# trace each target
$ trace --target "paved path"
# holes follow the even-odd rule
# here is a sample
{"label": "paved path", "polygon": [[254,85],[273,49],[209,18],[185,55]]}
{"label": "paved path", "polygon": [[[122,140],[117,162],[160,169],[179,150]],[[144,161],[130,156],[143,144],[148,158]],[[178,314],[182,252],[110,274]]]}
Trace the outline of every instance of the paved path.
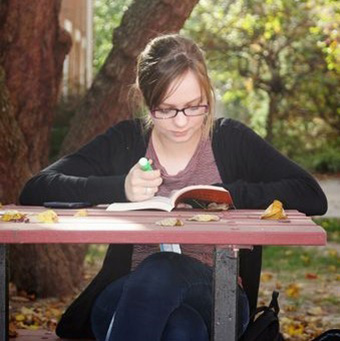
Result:
{"label": "paved path", "polygon": [[327,179],[319,180],[319,183],[326,195],[328,200],[328,210],[324,216],[325,217],[336,217],[340,218],[340,178],[331,178]]}

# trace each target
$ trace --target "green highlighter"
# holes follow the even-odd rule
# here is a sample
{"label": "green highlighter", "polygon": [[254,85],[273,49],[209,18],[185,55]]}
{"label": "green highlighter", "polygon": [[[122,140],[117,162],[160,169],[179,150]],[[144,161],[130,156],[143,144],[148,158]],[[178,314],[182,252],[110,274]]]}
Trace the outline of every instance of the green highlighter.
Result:
{"label": "green highlighter", "polygon": [[151,171],[152,169],[152,167],[150,163],[147,158],[143,157],[139,160],[138,164],[139,163],[140,168],[144,171]]}

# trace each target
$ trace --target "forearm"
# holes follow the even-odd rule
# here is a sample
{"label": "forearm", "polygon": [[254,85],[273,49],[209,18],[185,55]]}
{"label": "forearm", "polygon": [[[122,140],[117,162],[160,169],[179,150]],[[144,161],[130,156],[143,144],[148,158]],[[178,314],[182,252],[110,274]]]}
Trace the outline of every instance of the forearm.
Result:
{"label": "forearm", "polygon": [[100,204],[111,203],[115,201],[126,201],[124,187],[125,176],[92,176],[86,177],[72,176],[58,173],[46,172],[42,172],[37,175],[28,181],[23,189],[19,199],[20,203],[26,205],[41,205],[47,201],[85,201],[94,204]]}
{"label": "forearm", "polygon": [[285,179],[275,181],[254,183],[240,180],[227,184],[223,184],[223,187],[229,190],[233,198],[236,208],[259,208],[264,209],[276,199],[281,201],[286,209],[296,209],[308,215],[323,215],[327,210],[327,200],[323,192],[317,182],[311,176],[304,176],[306,177]]}

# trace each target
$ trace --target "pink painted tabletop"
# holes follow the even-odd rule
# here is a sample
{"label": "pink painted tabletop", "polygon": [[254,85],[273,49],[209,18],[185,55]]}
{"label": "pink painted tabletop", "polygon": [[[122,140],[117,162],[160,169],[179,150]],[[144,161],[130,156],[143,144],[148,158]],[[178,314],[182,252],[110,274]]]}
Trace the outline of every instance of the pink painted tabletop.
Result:
{"label": "pink painted tabletop", "polygon": [[[4,222],[0,220],[0,243],[103,243],[169,243],[192,244],[237,245],[247,246],[258,245],[326,245],[326,234],[324,230],[313,222],[311,218],[295,210],[286,210],[289,219],[283,220],[267,220],[259,219],[264,210],[232,210],[221,212],[211,212],[195,210],[177,210],[170,212],[152,211],[109,212],[101,207],[86,209],[88,215],[84,217],[75,217],[76,209],[55,209],[59,219],[58,223],[38,223],[34,217],[37,213],[45,211],[45,207],[31,206],[17,206],[12,205],[0,207],[0,216],[7,210],[16,210],[26,214],[31,221],[27,223],[21,222]],[[208,214],[206,213],[218,215],[221,220],[214,222],[206,222],[188,221],[189,218],[196,214]],[[178,227],[165,227],[157,225],[156,222],[169,217],[179,218],[185,225]]]}

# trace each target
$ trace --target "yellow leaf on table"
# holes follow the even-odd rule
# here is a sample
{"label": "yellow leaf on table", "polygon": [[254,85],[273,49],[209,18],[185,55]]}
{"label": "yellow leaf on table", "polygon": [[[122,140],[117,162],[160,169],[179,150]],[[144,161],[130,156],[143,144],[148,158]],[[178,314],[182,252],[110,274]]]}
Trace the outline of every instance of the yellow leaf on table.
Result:
{"label": "yellow leaf on table", "polygon": [[42,223],[54,223],[58,222],[58,215],[52,210],[47,210],[42,212],[38,214],[37,215],[37,220]]}
{"label": "yellow leaf on table", "polygon": [[210,214],[197,214],[187,219],[187,220],[192,221],[204,222],[215,221],[219,221],[220,219],[220,217],[216,215]]}
{"label": "yellow leaf on table", "polygon": [[75,214],[74,215],[74,216],[79,217],[83,217],[88,216],[88,211],[85,209],[81,209],[77,210]]}
{"label": "yellow leaf on table", "polygon": [[166,218],[156,222],[156,225],[165,226],[183,226],[184,224],[181,219],[175,218]]}
{"label": "yellow leaf on table", "polygon": [[267,208],[261,216],[261,219],[273,219],[277,220],[282,219],[287,219],[287,216],[283,208],[283,207],[282,203],[278,200],[274,200],[272,204]]}
{"label": "yellow leaf on table", "polygon": [[16,210],[6,210],[2,216],[1,220],[5,222],[28,222],[28,220],[27,215]]}

